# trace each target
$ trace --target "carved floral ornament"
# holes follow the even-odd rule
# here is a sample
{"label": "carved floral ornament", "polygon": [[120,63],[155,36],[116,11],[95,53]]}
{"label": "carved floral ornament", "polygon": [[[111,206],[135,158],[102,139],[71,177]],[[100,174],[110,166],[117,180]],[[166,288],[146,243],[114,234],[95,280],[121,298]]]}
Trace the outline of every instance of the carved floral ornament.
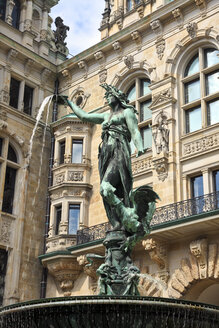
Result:
{"label": "carved floral ornament", "polygon": [[162,58],[163,58],[166,45],[165,40],[163,39],[159,39],[161,40],[156,41],[156,51],[159,59],[162,60]]}
{"label": "carved floral ornament", "polygon": [[79,86],[78,88],[73,91],[70,98],[75,104],[81,108],[84,108],[89,97],[90,97],[90,93],[86,92],[83,88]]}

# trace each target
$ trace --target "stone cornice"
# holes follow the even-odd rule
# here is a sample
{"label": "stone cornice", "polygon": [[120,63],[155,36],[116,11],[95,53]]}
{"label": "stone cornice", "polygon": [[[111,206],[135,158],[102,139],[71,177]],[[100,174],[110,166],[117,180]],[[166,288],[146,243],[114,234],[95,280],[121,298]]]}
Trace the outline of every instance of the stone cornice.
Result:
{"label": "stone cornice", "polygon": [[96,52],[99,51],[107,52],[110,45],[119,40],[127,39],[129,35],[137,30],[141,31],[150,28],[150,23],[155,20],[159,19],[163,19],[167,20],[168,16],[172,17],[172,11],[179,7],[185,7],[190,4],[193,4],[193,0],[176,0],[169,3],[159,8],[155,11],[149,15],[126,27],[125,27],[120,31],[105,39],[68,60],[62,63],[57,67],[58,73],[59,73],[65,69],[69,69],[73,66],[78,62],[82,60],[91,60]]}

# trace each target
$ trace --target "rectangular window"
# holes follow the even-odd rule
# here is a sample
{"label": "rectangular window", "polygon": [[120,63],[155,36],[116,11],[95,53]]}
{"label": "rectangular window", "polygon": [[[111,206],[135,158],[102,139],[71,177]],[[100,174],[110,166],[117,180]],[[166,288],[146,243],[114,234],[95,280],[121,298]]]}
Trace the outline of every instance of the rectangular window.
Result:
{"label": "rectangular window", "polygon": [[216,72],[206,75],[206,91],[207,95],[218,92],[219,88],[219,71],[216,71]]}
{"label": "rectangular window", "polygon": [[214,191],[218,192],[219,190],[219,170],[215,171],[213,173],[213,183]]}
{"label": "rectangular window", "polygon": [[147,100],[149,101],[146,101],[140,104],[140,121],[144,121],[148,119],[151,119],[152,117],[152,113],[150,109],[149,108],[150,104],[151,106],[151,100]]}
{"label": "rectangular window", "polygon": [[6,1],[4,0],[0,0],[0,18],[1,20],[5,20],[6,6]]}
{"label": "rectangular window", "polygon": [[63,164],[64,162],[65,148],[65,140],[60,142],[59,143],[59,149],[60,147],[59,152],[60,156],[59,157],[59,164]]}
{"label": "rectangular window", "polygon": [[12,214],[13,208],[14,193],[16,176],[16,169],[7,166],[6,171],[5,181],[4,192],[2,208],[2,211],[5,212]]}
{"label": "rectangular window", "polygon": [[55,229],[55,235],[58,235],[59,233],[59,228],[61,220],[62,212],[62,207],[61,205],[56,207],[55,208],[55,216],[56,220]]}
{"label": "rectangular window", "polygon": [[185,116],[186,114],[186,133],[192,132],[198,130],[202,128],[202,122],[201,111],[201,107],[197,107],[186,111]]}
{"label": "rectangular window", "polygon": [[82,163],[83,149],[83,139],[73,139],[72,144],[72,163]]}
{"label": "rectangular window", "polygon": [[32,111],[33,95],[33,88],[32,88],[27,85],[25,85],[24,92],[24,101],[23,99],[24,105],[24,110],[23,108],[24,113],[29,114],[27,115],[31,115]]}
{"label": "rectangular window", "polygon": [[147,149],[152,147],[152,132],[150,127],[148,126],[146,127],[141,129],[141,133],[143,141],[143,145],[144,149]]}
{"label": "rectangular window", "polygon": [[207,117],[208,125],[211,125],[219,122],[219,99],[212,101],[207,104]]}
{"label": "rectangular window", "polygon": [[204,198],[202,197],[204,193],[203,182],[203,176],[201,175],[199,176],[198,176],[191,178],[191,187],[192,197],[197,199],[192,200],[192,210],[193,214],[198,214],[203,212],[204,202]]}
{"label": "rectangular window", "polygon": [[3,302],[4,290],[5,284],[5,280],[7,265],[8,255],[6,250],[2,249],[0,249],[0,281],[0,306],[2,306]]}
{"label": "rectangular window", "polygon": [[11,78],[10,87],[10,100],[9,105],[17,109],[18,107],[19,93],[20,85],[20,81],[17,80],[13,78]]}
{"label": "rectangular window", "polygon": [[77,234],[77,230],[79,229],[80,213],[80,204],[72,204],[70,205],[69,206],[69,216],[68,229],[68,233],[71,234]]}
{"label": "rectangular window", "polygon": [[185,103],[189,103],[200,98],[200,83],[199,79],[198,79],[191,82],[186,83],[185,86]]}

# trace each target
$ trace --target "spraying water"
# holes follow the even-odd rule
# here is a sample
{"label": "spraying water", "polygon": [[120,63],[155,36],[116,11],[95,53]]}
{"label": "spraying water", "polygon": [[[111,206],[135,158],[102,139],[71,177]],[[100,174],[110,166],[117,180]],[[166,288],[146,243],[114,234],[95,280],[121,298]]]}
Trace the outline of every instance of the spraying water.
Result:
{"label": "spraying water", "polygon": [[[29,146],[28,157],[28,161],[27,159],[28,165],[32,155],[33,141],[36,131],[37,128],[39,124],[39,122],[44,111],[47,105],[48,105],[48,111],[49,113],[49,108],[52,101],[53,95],[49,95],[51,96],[46,97],[43,101],[39,109],[36,119],[36,123],[33,130],[30,140]],[[48,118],[48,113],[47,116]]]}

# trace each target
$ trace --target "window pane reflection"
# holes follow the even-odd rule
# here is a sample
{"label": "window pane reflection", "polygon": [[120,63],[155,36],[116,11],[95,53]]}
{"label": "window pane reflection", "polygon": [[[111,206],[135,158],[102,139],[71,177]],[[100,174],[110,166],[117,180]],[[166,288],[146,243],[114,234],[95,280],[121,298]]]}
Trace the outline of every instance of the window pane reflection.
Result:
{"label": "window pane reflection", "polygon": [[80,204],[73,204],[69,205],[69,226],[68,233],[71,234],[77,234],[77,231],[79,227],[80,211]]}
{"label": "window pane reflection", "polygon": [[199,72],[199,58],[197,54],[196,56],[192,58],[192,59],[187,66],[185,72],[185,77],[196,73]]}
{"label": "window pane reflection", "polygon": [[141,132],[143,141],[143,145],[144,149],[151,148],[152,146],[152,132],[150,127],[148,126],[146,127],[141,129]]}
{"label": "window pane reflection", "polygon": [[203,195],[204,194],[203,183],[203,176],[199,176],[195,177],[191,179],[192,185],[192,197],[198,197]]}
{"label": "window pane reflection", "polygon": [[185,84],[185,102],[187,103],[191,102],[200,98],[200,81],[198,80],[196,80]]}
{"label": "window pane reflection", "polygon": [[152,113],[150,109],[149,110],[150,103],[151,105],[151,100],[144,102],[140,104],[140,121],[144,121],[148,119],[151,119],[152,117]]}
{"label": "window pane reflection", "polygon": [[214,49],[206,49],[204,55],[205,53],[205,67],[208,67],[219,63],[219,59],[218,54],[219,56],[219,51]]}
{"label": "window pane reflection", "polygon": [[82,163],[83,147],[83,140],[81,139],[73,139],[72,146],[72,163]]}
{"label": "window pane reflection", "polygon": [[201,129],[202,125],[201,114],[201,107],[199,107],[189,110],[186,111],[186,131],[187,133],[195,131]]}
{"label": "window pane reflection", "polygon": [[5,212],[12,214],[13,207],[14,193],[15,185],[16,173],[16,169],[10,168],[12,167],[7,167],[6,172],[5,181],[4,192],[2,208],[2,211]]}
{"label": "window pane reflection", "polygon": [[219,99],[215,100],[217,101],[213,101],[209,103],[208,104],[207,111],[208,121],[208,125],[214,124],[219,122]]}
{"label": "window pane reflection", "polygon": [[136,88],[135,83],[129,90],[127,93],[128,100],[131,102],[132,101],[136,99]]}
{"label": "window pane reflection", "polygon": [[151,91],[149,87],[150,83],[150,81],[148,80],[140,80],[140,96],[143,96],[151,93]]}
{"label": "window pane reflection", "polygon": [[219,91],[219,71],[216,71],[216,72],[209,74],[206,76],[206,81],[207,95],[210,94],[214,93]]}
{"label": "window pane reflection", "polygon": [[213,172],[214,186],[214,191],[219,191],[219,170]]}

